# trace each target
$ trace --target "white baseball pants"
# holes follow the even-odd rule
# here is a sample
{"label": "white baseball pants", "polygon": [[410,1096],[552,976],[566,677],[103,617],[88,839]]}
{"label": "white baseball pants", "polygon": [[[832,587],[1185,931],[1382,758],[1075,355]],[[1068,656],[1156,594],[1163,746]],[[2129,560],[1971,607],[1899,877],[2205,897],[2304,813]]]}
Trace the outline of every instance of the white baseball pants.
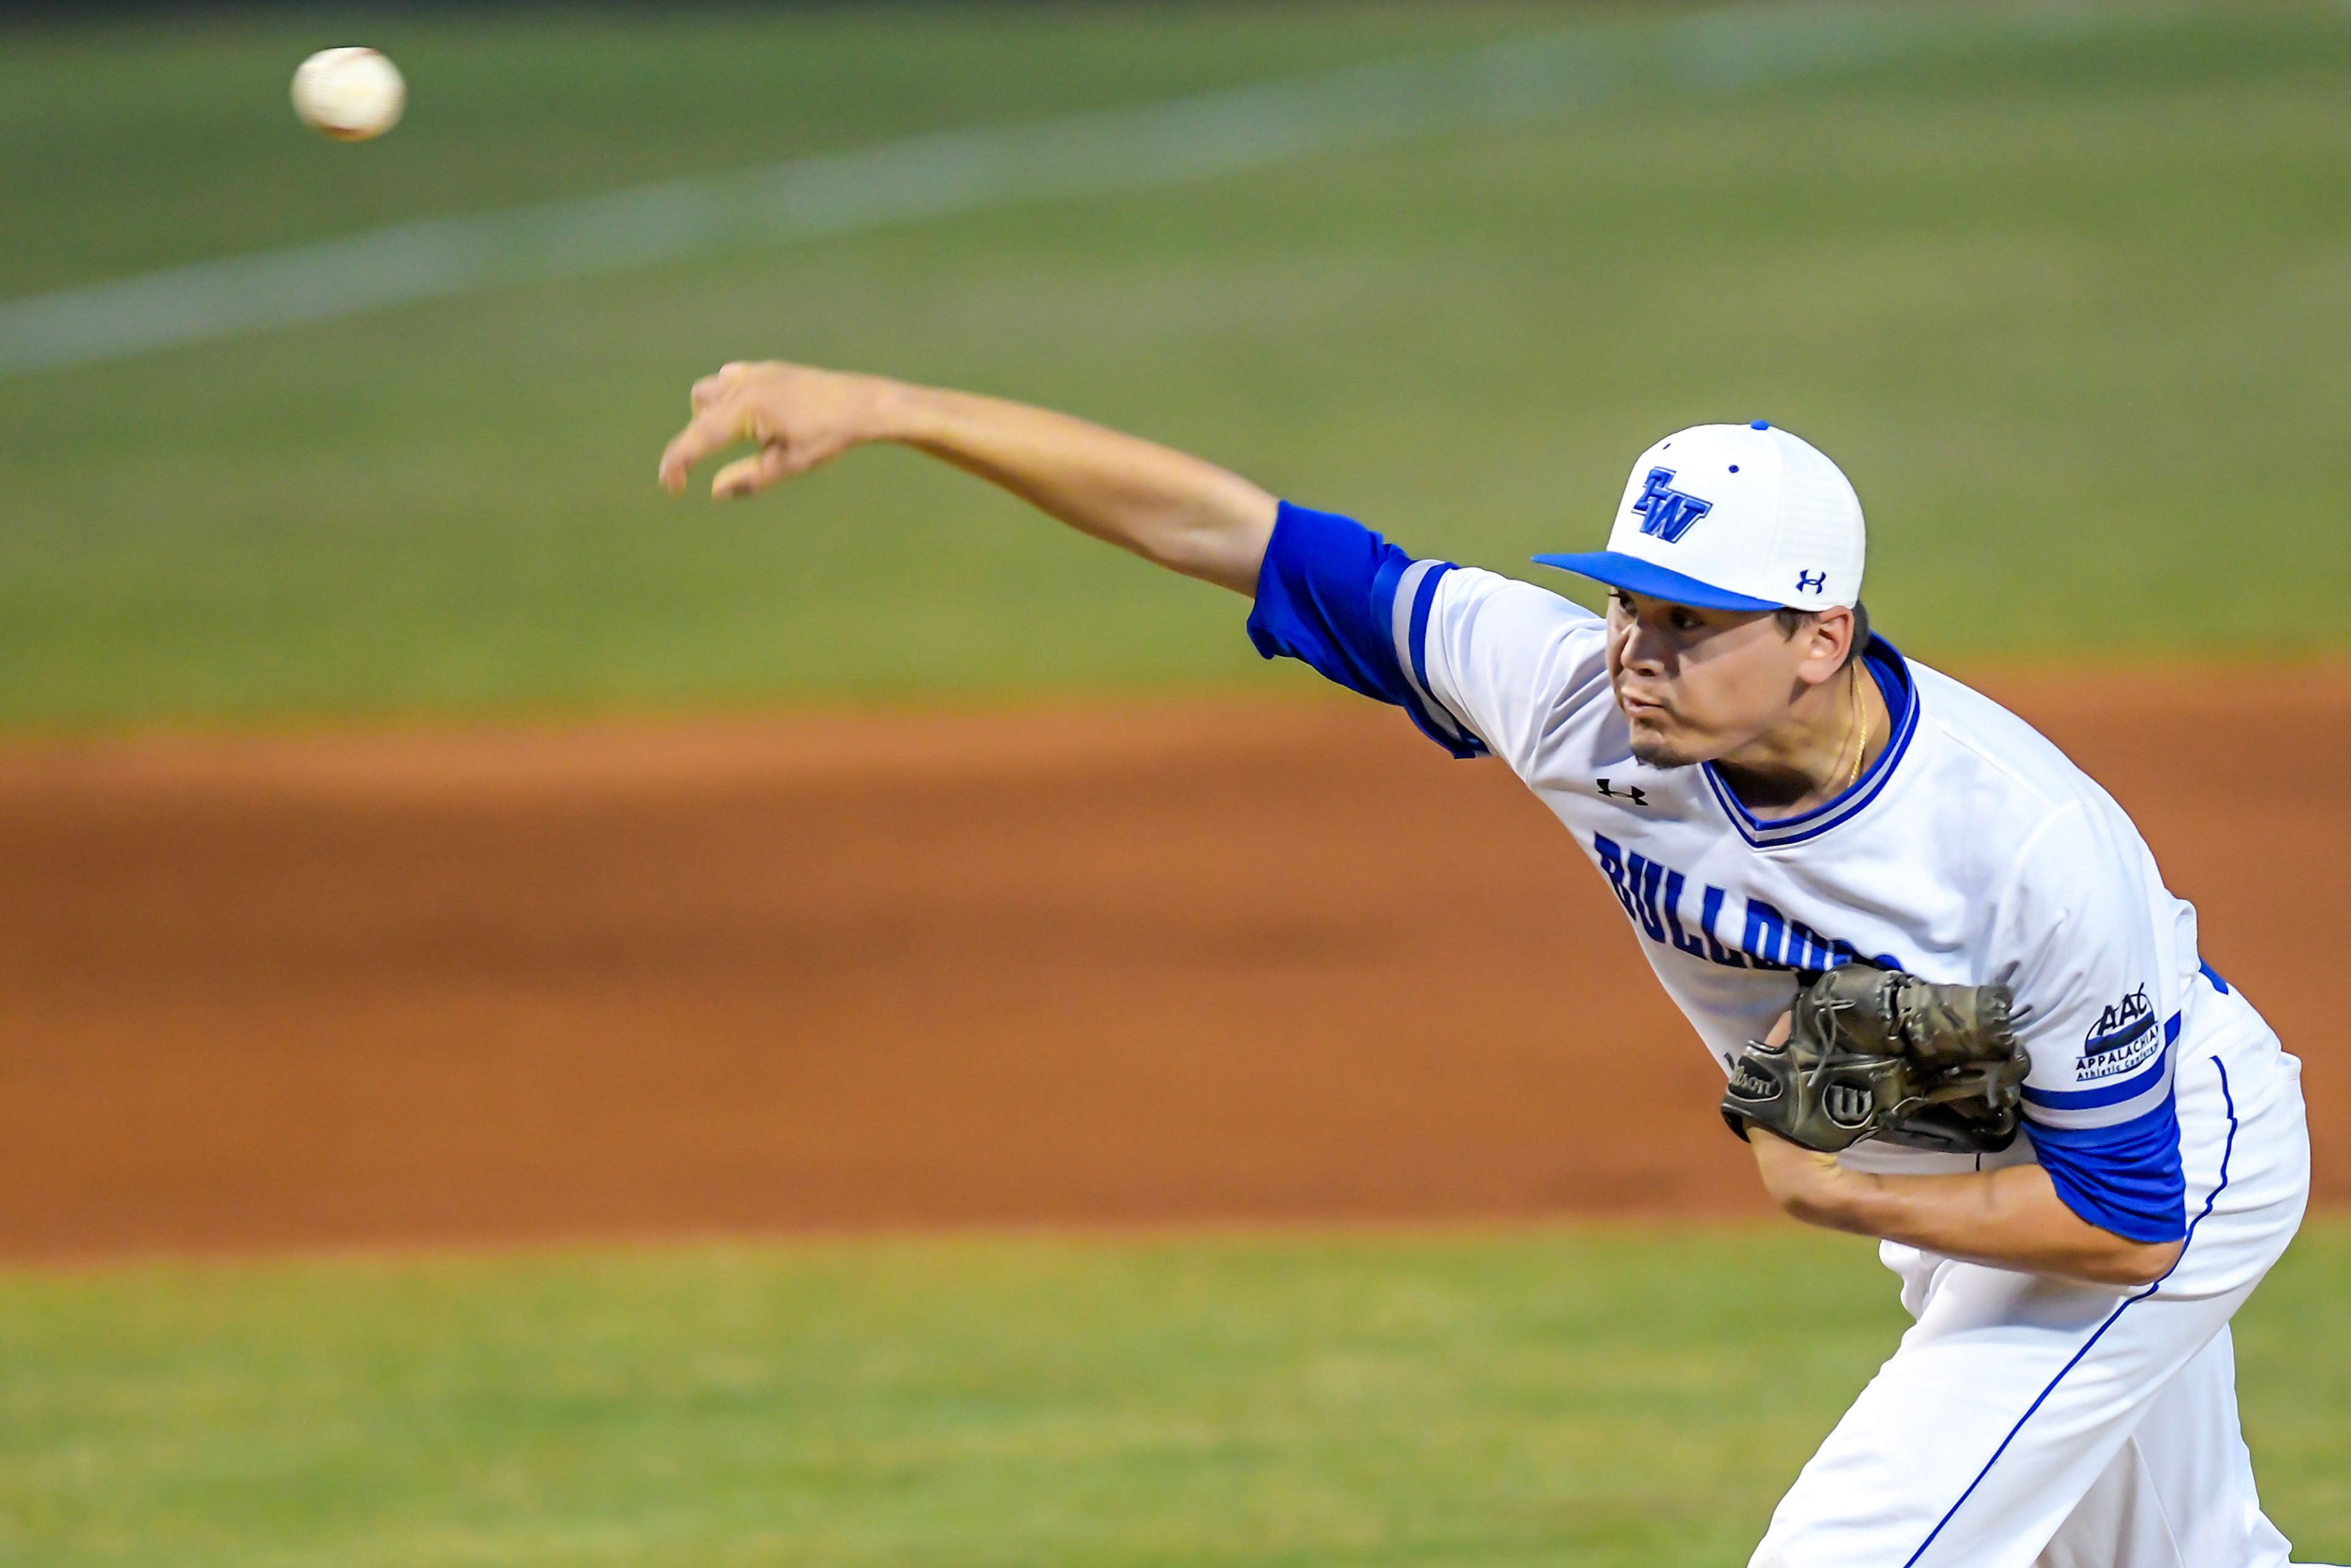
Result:
{"label": "white baseball pants", "polygon": [[2257,1013],[2235,995],[2200,997],[2176,1073],[2191,1234],[2177,1268],[2154,1287],[2121,1292],[1988,1268],[1887,1243],[1882,1255],[1899,1277],[1915,1324],[1782,1500],[1750,1568],[2285,1568],[2290,1547],[2262,1511],[2238,1421],[2229,1321],[2295,1234],[2308,1198],[2309,1147],[2296,1059],[2285,1054]]}

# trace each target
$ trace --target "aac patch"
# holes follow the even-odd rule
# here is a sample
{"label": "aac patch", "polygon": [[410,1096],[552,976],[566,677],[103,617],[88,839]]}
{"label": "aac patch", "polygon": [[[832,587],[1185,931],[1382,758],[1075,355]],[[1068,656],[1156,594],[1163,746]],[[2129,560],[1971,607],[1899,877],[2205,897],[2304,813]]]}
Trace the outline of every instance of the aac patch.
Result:
{"label": "aac patch", "polygon": [[2083,1051],[2075,1065],[2075,1082],[2088,1083],[2127,1074],[2151,1060],[2161,1048],[2161,1034],[2144,984],[2106,1007],[2085,1036]]}

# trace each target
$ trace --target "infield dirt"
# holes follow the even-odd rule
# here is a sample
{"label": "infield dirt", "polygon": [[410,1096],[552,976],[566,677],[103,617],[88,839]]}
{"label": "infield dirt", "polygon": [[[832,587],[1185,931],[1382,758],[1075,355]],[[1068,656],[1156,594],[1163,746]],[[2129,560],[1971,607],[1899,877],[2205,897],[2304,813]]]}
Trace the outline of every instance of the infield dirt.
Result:
{"label": "infield dirt", "polygon": [[[1656,987],[1614,901],[1547,813],[1498,765],[1455,765],[1371,705],[1309,703],[732,721],[571,730],[110,742],[0,753],[0,1257],[898,1226],[1761,1214],[1750,1168],[1712,1111],[1720,1078]],[[2326,988],[2339,974],[2325,895],[2351,879],[2351,670],[1991,680],[2135,812],[2177,890],[2201,908],[2206,956],[2260,1004],[2307,1064],[2323,1201],[2351,1198],[2351,1082]]]}

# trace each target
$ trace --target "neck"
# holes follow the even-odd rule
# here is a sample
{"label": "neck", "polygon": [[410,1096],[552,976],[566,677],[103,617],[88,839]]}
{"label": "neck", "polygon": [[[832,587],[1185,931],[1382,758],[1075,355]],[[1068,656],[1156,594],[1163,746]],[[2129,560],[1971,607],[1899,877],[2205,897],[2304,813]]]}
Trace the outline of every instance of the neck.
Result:
{"label": "neck", "polygon": [[1714,762],[1715,769],[1740,801],[1753,810],[1792,817],[1823,805],[1843,792],[1873,762],[1890,738],[1890,715],[1876,681],[1857,659],[1832,678],[1798,697],[1782,722]]}

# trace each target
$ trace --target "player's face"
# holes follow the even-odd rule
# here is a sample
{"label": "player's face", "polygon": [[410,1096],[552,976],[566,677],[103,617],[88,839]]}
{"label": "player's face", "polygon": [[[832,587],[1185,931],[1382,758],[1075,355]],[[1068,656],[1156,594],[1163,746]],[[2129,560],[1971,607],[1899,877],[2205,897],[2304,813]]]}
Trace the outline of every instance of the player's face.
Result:
{"label": "player's face", "polygon": [[1792,705],[1818,682],[1807,661],[1817,662],[1812,638],[1784,636],[1770,612],[1717,611],[1674,604],[1645,595],[1613,591],[1608,615],[1608,665],[1616,700],[1630,727],[1633,755],[1647,766],[1672,768],[1715,760],[1734,753],[1786,720]]}

